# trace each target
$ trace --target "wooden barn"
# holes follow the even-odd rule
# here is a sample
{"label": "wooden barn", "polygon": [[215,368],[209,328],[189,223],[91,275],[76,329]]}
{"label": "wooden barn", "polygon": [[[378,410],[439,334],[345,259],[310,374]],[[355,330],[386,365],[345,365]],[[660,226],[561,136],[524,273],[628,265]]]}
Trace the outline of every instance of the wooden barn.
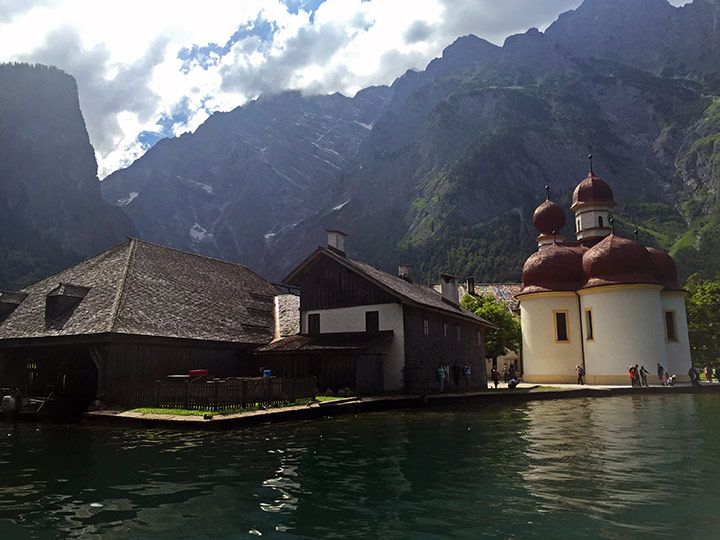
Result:
{"label": "wooden barn", "polygon": [[300,333],[296,336],[285,337],[259,349],[263,363],[275,367],[273,373],[283,377],[292,375],[298,370],[311,372],[317,376],[320,392],[329,387],[335,391],[346,386],[360,393],[411,391],[421,385],[435,387],[437,364],[452,366],[474,365],[469,383],[476,388],[486,385],[484,346],[485,329],[490,324],[459,305],[457,282],[454,277],[444,274],[442,293],[413,282],[410,267],[401,265],[396,276],[364,263],[347,257],[345,251],[345,234],[338,231],[328,231],[328,247],[320,247],[285,278],[283,284],[300,289]]}
{"label": "wooden barn", "polygon": [[274,296],[277,291],[270,283],[244,266],[133,239],[17,292],[0,292],[0,387],[19,388],[24,395],[42,395],[50,389],[83,408],[96,399],[112,404],[113,396],[127,388],[139,386],[173,374],[185,374],[194,369],[207,369],[211,376],[256,376],[258,367],[249,351],[272,340],[274,333]]}

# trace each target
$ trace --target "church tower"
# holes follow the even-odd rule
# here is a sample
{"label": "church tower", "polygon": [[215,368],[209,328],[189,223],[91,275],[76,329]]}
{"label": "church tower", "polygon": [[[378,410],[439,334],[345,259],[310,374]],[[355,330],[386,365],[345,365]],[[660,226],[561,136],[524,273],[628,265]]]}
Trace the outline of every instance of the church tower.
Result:
{"label": "church tower", "polygon": [[609,235],[612,231],[610,220],[610,211],[616,205],[611,188],[605,181],[595,175],[592,168],[592,155],[590,155],[590,169],[587,177],[578,184],[573,194],[571,210],[575,212],[576,239],[580,241],[587,239],[600,239]]}

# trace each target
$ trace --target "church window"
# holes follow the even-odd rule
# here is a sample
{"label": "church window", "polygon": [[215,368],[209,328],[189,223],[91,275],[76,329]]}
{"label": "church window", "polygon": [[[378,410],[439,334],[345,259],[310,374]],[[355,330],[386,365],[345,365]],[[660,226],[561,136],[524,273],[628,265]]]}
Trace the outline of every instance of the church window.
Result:
{"label": "church window", "polygon": [[458,325],[455,326],[456,330],[456,339],[457,341],[461,340],[461,327]]}
{"label": "church window", "polygon": [[448,323],[444,323],[443,328],[444,334],[444,338],[447,338],[448,336],[449,331],[449,327]]}
{"label": "church window", "polygon": [[425,335],[429,335],[429,320],[427,319],[423,319],[423,334]]}
{"label": "church window", "polygon": [[678,341],[677,323],[675,310],[664,310],[665,336],[667,341]]}
{"label": "church window", "polygon": [[577,220],[576,231],[579,231],[581,228],[580,219],[578,218]]}
{"label": "church window", "polygon": [[555,342],[569,342],[568,323],[568,314],[567,310],[558,310],[554,311],[555,333]]}
{"label": "church window", "polygon": [[594,341],[594,333],[593,322],[592,309],[585,309],[586,329],[586,341]]}
{"label": "church window", "polygon": [[599,227],[602,228],[603,228],[603,218],[604,217],[600,216],[598,218]]}

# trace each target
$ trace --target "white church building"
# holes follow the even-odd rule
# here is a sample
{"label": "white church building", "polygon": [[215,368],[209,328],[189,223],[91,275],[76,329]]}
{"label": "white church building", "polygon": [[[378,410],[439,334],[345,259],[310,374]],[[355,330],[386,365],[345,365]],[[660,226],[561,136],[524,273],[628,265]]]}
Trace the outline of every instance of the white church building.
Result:
{"label": "white church building", "polygon": [[649,382],[656,382],[657,364],[661,364],[670,375],[676,374],[679,381],[687,381],[691,362],[685,302],[686,292],[678,286],[675,261],[663,251],[614,234],[611,211],[615,204],[612,191],[606,182],[594,174],[591,167],[589,174],[574,190],[571,209],[575,214],[576,241],[567,241],[557,233],[565,225],[565,213],[561,207],[548,199],[536,209],[532,220],[540,233],[537,239],[539,250],[528,258],[524,266],[522,290],[518,295],[522,325],[523,379],[527,382],[573,383],[577,381],[576,365],[584,366],[587,384],[629,384],[628,366],[638,364],[650,371]]}

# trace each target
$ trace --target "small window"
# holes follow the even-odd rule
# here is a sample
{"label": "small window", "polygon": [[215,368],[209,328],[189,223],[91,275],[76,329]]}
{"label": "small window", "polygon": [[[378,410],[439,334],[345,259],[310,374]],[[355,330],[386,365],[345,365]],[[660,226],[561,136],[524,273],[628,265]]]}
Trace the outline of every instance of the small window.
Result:
{"label": "small window", "polygon": [[461,340],[461,327],[458,325],[455,326],[456,330],[456,340],[459,341]]}
{"label": "small window", "polygon": [[576,231],[578,231],[582,228],[581,227],[580,219],[577,220]]}
{"label": "small window", "polygon": [[568,311],[554,311],[555,323],[556,338],[556,342],[569,342],[568,327]]}
{"label": "small window", "polygon": [[678,341],[677,323],[676,316],[676,312],[673,310],[669,310],[664,312],[665,332],[667,342],[668,341]]}
{"label": "small window", "polygon": [[447,338],[448,336],[449,330],[448,323],[445,323],[443,324],[444,338]]}
{"label": "small window", "polygon": [[603,218],[604,217],[600,216],[598,218],[598,223],[600,228],[602,228],[604,227],[603,222]]}
{"label": "small window", "polygon": [[429,320],[427,319],[423,319],[423,331],[424,335],[429,335]]}
{"label": "small window", "polygon": [[379,332],[379,311],[369,311],[365,313],[366,319],[366,332]]}
{"label": "small window", "polygon": [[482,333],[481,331],[477,331],[477,343],[478,345],[482,345],[482,337],[483,339]]}
{"label": "small window", "polygon": [[308,314],[308,334],[315,335],[320,334],[320,316],[319,312],[314,314]]}
{"label": "small window", "polygon": [[592,314],[592,309],[585,309],[586,329],[586,341],[593,341],[594,339],[593,319]]}

